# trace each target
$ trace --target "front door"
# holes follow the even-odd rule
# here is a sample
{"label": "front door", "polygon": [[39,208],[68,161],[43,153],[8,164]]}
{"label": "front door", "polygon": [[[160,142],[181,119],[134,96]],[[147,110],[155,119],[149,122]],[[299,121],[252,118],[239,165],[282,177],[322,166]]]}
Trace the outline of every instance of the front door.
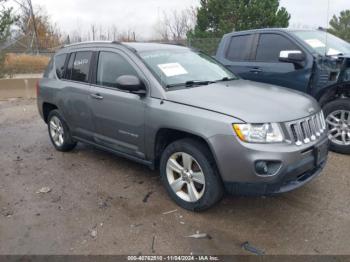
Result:
{"label": "front door", "polygon": [[260,35],[257,46],[255,58],[253,62],[255,69],[250,72],[250,76],[245,78],[255,81],[267,83],[282,86],[304,92],[306,92],[310,77],[311,77],[311,68],[304,66],[291,63],[281,62],[279,61],[280,51],[301,51],[301,48],[296,44],[286,37],[275,33],[265,33]]}
{"label": "front door", "polygon": [[94,136],[95,142],[116,151],[140,158],[145,158],[144,152],[145,106],[144,98],[138,95],[120,90],[116,87],[116,80],[119,76],[126,75],[132,75],[139,76],[136,68],[131,60],[121,52],[111,51],[104,51],[98,53],[96,76],[90,93],[92,116],[95,126],[95,134]]}

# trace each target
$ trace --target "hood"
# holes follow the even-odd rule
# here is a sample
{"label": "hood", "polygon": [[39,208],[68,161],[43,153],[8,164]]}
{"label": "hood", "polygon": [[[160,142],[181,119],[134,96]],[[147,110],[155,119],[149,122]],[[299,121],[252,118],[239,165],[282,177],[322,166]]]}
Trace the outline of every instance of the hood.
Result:
{"label": "hood", "polygon": [[299,119],[314,114],[320,110],[318,103],[311,97],[303,93],[294,91],[284,88],[266,84],[242,80],[235,80],[228,82],[222,82],[209,85],[170,91],[166,93],[166,100],[209,110],[232,116],[249,123],[278,122],[284,122]]}

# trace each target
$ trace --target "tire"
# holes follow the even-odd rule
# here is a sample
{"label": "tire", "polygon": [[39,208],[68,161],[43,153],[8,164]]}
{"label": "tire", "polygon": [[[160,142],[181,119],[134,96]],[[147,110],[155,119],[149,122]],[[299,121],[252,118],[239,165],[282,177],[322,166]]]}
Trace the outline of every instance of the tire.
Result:
{"label": "tire", "polygon": [[[350,154],[350,99],[337,99],[326,104],[323,109],[325,116],[327,125],[329,130],[330,148],[332,151],[343,154]],[[345,134],[344,138],[338,133],[342,134]],[[345,112],[342,120],[342,112]],[[337,134],[339,136],[334,138]],[[345,142],[343,141],[345,138]],[[336,117],[338,120],[337,122]]]}
{"label": "tire", "polygon": [[52,110],[49,114],[47,123],[48,127],[49,136],[52,143],[54,145],[55,149],[61,152],[67,152],[72,150],[76,147],[77,143],[77,142],[73,140],[68,127],[58,110]]}
{"label": "tire", "polygon": [[[160,166],[160,172],[162,181],[170,197],[182,208],[193,211],[203,211],[213,206],[222,199],[224,191],[222,182],[217,170],[215,162],[209,149],[201,142],[191,139],[183,139],[174,142],[167,146],[161,157]],[[175,170],[182,166],[181,172],[177,172],[170,168],[175,166]],[[170,185],[171,183],[178,186],[175,193],[175,189]],[[185,166],[190,167],[188,172],[186,174]],[[178,165],[173,165],[174,159]],[[190,156],[192,161],[188,161]],[[198,194],[194,193],[193,188]]]}

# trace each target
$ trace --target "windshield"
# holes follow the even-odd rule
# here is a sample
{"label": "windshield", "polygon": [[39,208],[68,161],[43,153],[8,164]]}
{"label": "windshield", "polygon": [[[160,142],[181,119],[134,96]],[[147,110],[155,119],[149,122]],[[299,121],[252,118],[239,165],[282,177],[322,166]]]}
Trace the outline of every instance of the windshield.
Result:
{"label": "windshield", "polygon": [[190,82],[193,86],[197,83],[206,83],[229,80],[237,78],[233,74],[215,60],[212,58],[202,53],[193,51],[188,49],[181,50],[164,50],[141,52],[140,56],[152,71],[159,81],[166,87],[186,85]]}
{"label": "windshield", "polygon": [[331,34],[323,31],[297,31],[293,33],[298,37],[317,52],[322,55],[326,55],[333,56],[342,54],[342,55],[346,54],[350,54],[350,44]]}

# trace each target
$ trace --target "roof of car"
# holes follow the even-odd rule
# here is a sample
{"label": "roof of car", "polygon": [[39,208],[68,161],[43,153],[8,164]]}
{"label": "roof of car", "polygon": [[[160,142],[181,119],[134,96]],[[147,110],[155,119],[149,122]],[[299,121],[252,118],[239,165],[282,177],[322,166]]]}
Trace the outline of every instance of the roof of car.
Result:
{"label": "roof of car", "polygon": [[[280,31],[289,32],[309,31],[317,31],[317,29],[302,29],[284,28],[265,28],[261,29],[256,29],[240,31],[236,31],[226,34],[227,35],[231,35],[243,33],[254,33],[271,32],[276,32]],[[319,28],[318,30],[320,30]]]}
{"label": "roof of car", "polygon": [[85,47],[94,47],[113,46],[118,45],[123,46],[129,49],[131,49],[137,52],[149,51],[164,50],[170,50],[168,49],[178,50],[184,49],[188,48],[179,44],[154,43],[144,42],[127,42],[105,41],[90,41],[88,42],[83,42],[67,45],[63,48]]}

